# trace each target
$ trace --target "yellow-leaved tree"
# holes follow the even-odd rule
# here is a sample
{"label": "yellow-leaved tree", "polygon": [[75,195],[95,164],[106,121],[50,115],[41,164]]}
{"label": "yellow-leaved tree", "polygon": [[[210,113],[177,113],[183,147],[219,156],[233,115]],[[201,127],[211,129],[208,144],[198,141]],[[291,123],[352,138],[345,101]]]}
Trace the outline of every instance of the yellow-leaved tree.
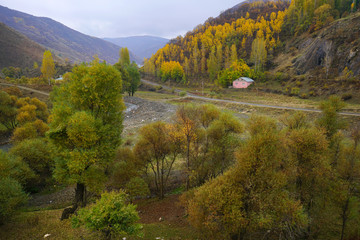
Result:
{"label": "yellow-leaved tree", "polygon": [[55,65],[52,56],[51,52],[48,50],[47,49],[44,53],[42,63],[41,70],[41,74],[42,72],[43,77],[47,79],[49,83],[50,86],[51,84],[51,78],[53,78],[55,74]]}

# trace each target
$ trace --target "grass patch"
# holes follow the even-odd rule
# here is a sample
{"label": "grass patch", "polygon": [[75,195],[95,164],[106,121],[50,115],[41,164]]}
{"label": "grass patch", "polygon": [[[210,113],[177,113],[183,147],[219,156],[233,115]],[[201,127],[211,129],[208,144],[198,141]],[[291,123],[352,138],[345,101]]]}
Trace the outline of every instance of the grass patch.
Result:
{"label": "grass patch", "polygon": [[167,240],[172,239],[170,240],[185,239],[191,240],[194,239],[199,239],[201,235],[194,229],[190,227],[176,227],[166,223],[156,223],[152,224],[143,224],[144,236],[143,238],[137,237],[127,237],[126,239],[132,240],[149,239],[157,239],[161,240],[162,239]]}
{"label": "grass patch", "polygon": [[[33,240],[43,239],[45,234],[51,234],[49,239],[70,239],[75,240],[86,239],[88,240],[103,239],[103,234],[96,232],[92,232],[84,228],[73,229],[71,226],[71,220],[66,220],[60,221],[62,210],[42,210],[44,211],[30,212],[23,212],[13,217],[9,222],[2,226],[0,226],[0,233],[1,231],[0,239],[15,240],[21,240],[25,239],[30,240],[35,239]],[[199,234],[196,230],[189,226],[181,227],[170,224],[171,223],[163,222],[148,224],[143,224],[144,238],[130,236],[126,236],[126,239],[134,240],[147,239],[199,239]],[[111,238],[122,240],[124,236],[120,236],[116,238]]]}
{"label": "grass patch", "polygon": [[17,215],[6,224],[0,227],[1,239],[17,240],[28,239],[26,240],[37,239],[43,239],[45,234],[51,234],[49,239],[87,239],[91,240],[100,239],[101,236],[97,233],[92,233],[82,228],[76,229],[72,229],[70,220],[60,221],[62,210],[44,210],[46,211],[30,212],[23,212]]}
{"label": "grass patch", "polygon": [[135,96],[141,98],[149,100],[168,100],[176,98],[178,98],[178,96],[168,93],[162,93],[146,91],[137,91],[135,94]]}

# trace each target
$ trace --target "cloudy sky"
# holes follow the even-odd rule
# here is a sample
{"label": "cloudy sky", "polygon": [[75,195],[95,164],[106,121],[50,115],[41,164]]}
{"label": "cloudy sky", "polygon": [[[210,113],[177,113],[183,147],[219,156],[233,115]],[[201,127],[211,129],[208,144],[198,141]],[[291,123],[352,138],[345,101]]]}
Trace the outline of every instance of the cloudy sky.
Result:
{"label": "cloudy sky", "polygon": [[221,11],[228,9],[244,0],[0,0],[0,5],[36,16],[49,17],[85,34],[98,37],[119,37],[141,35],[151,35],[171,38],[184,34],[210,17],[215,17],[219,15]]}

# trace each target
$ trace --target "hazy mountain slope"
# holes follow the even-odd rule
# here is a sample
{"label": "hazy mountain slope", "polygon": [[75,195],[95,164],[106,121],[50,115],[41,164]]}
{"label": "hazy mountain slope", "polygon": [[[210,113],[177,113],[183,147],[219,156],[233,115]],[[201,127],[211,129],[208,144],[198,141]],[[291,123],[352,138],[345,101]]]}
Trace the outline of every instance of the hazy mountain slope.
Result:
{"label": "hazy mountain slope", "polygon": [[[42,60],[43,54],[46,49],[28,38],[20,33],[0,22],[0,69],[11,66],[24,68],[27,67],[32,67],[35,61],[40,64]],[[61,59],[55,59],[59,61]]]}
{"label": "hazy mountain slope", "polygon": [[73,61],[81,62],[84,61],[91,61],[94,55],[98,55],[100,59],[104,59],[110,63],[114,63],[118,61],[119,57],[119,51],[120,47],[116,45],[98,38],[93,37],[83,34],[49,18],[37,17],[1,6],[0,7],[0,21],[20,32],[29,38],[47,48],[55,50],[56,55],[62,58],[67,58]]}
{"label": "hazy mountain slope", "polygon": [[151,36],[131,36],[133,37],[111,38],[104,38],[104,39],[117,45],[120,46],[126,47],[138,57],[142,60],[143,58],[147,58],[151,57],[151,55],[156,53],[157,50],[165,46],[169,41],[169,39],[159,37]]}

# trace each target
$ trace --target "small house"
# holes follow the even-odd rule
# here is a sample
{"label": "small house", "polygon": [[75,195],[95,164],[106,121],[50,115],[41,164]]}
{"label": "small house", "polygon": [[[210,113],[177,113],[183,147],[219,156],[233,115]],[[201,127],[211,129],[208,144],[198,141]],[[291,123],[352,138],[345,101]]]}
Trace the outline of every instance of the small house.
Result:
{"label": "small house", "polygon": [[245,77],[241,77],[239,78],[234,81],[233,82],[233,88],[246,88],[253,83],[254,83],[254,80],[250,79],[252,78]]}

